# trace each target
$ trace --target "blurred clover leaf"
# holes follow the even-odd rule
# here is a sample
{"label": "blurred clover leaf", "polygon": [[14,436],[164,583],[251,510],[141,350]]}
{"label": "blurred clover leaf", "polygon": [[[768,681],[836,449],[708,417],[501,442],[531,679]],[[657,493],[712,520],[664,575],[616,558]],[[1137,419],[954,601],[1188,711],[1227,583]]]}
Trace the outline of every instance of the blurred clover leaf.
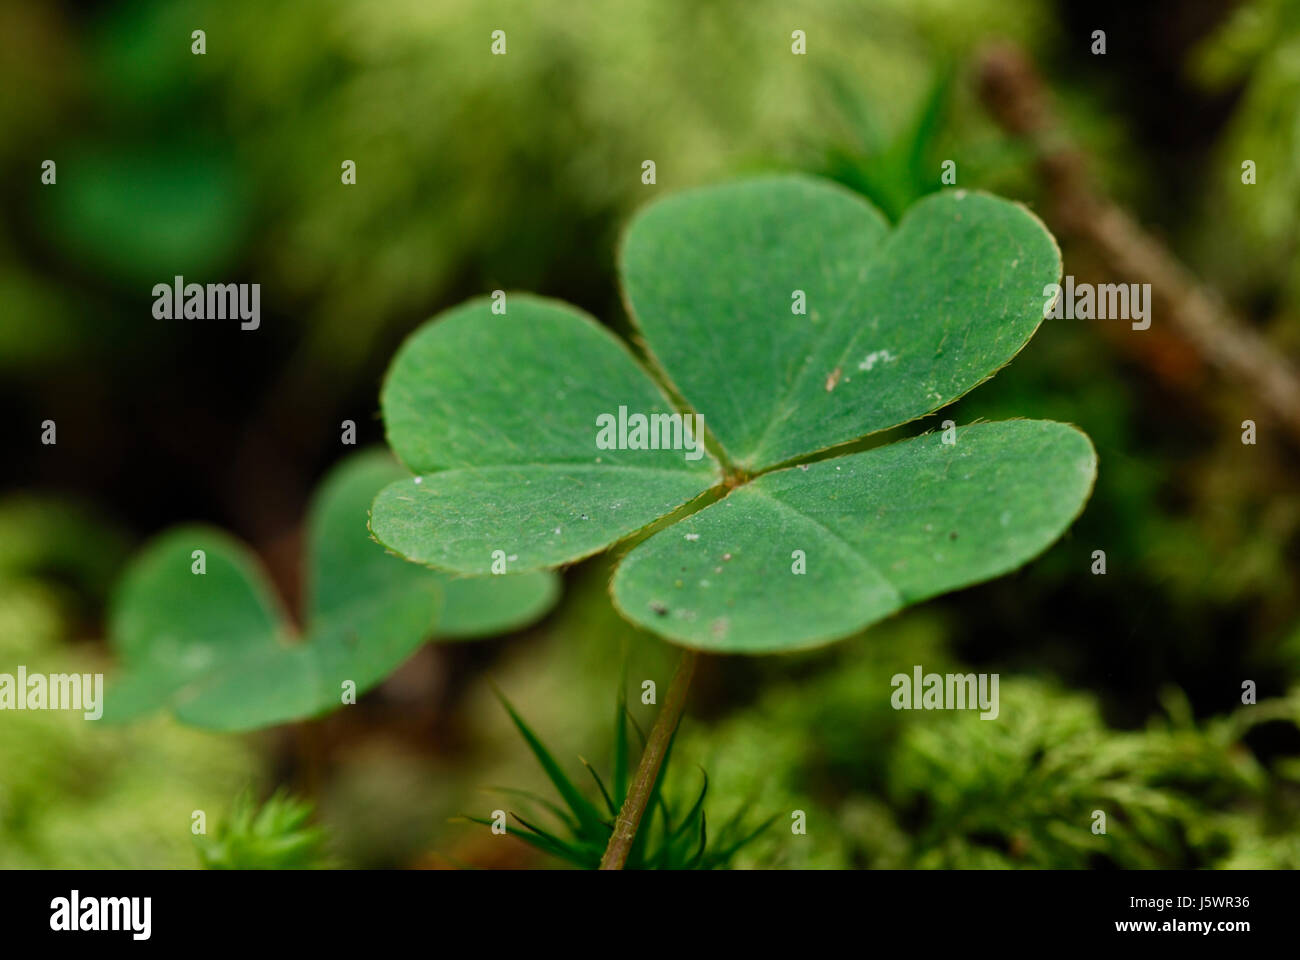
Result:
{"label": "blurred clover leaf", "polygon": [[322,714],[341,705],[347,681],[358,695],[379,683],[429,637],[456,639],[496,633],[531,622],[552,606],[559,588],[554,574],[535,573],[477,581],[453,578],[394,558],[368,536],[366,517],[374,492],[404,473],[385,452],[355,454],[333,469],[319,488],[310,512],[306,560],[306,598],[301,637],[281,607],[265,574],[245,547],[219,532],[201,527],[184,527],[162,534],[132,563],[115,596],[110,628],[111,641],[123,664],[123,675],[105,697],[105,718],[122,721],[165,705],[191,725],[224,730],[245,730]]}
{"label": "blurred clover leaf", "polygon": [[[470,301],[423,326],[403,345],[390,367],[381,398],[389,445],[415,475],[388,485],[375,500],[369,521],[378,540],[413,561],[464,574],[486,573],[502,554],[518,572],[554,567],[593,554],[689,504],[696,511],[660,528],[623,557],[611,583],[615,605],[633,622],[688,648],[744,653],[792,650],[847,636],[911,603],[1012,571],[1055,542],[1082,509],[1095,477],[1096,457],[1088,437],[1068,424],[1025,420],[978,424],[827,459],[821,452],[934,412],[990,377],[1023,347],[1043,319],[1045,286],[1060,279],[1060,251],[1044,226],[1021,206],[975,192],[945,191],[916,202],[893,230],[869,203],[835,184],[800,176],[774,176],[679,193],[645,208],[627,229],[619,259],[626,299],[661,387],[624,344],[574,307],[525,295],[510,295],[504,316],[487,300]],[[703,414],[710,453],[693,462],[681,450],[596,448],[597,419],[621,412]]]}

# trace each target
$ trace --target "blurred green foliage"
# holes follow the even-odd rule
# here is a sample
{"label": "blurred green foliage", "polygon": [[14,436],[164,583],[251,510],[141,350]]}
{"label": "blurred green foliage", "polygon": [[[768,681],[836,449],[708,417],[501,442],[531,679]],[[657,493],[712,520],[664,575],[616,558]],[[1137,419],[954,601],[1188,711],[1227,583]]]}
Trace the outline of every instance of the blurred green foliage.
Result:
{"label": "blurred green foliage", "polygon": [[[935,120],[940,103],[926,91],[935,67],[969,50],[978,28],[1025,40],[1052,31],[1045,3],[944,2],[863,4],[842,0],[789,10],[785,4],[640,0],[557,6],[506,0],[440,3],[334,0],[305,15],[291,2],[183,0],[119,4],[97,14],[74,41],[55,13],[20,4],[12,37],[43,31],[70,57],[69,45],[84,41],[79,69],[56,79],[32,67],[27,75],[48,115],[38,120],[15,105],[14,126],[33,128],[27,154],[11,141],[9,163],[59,157],[59,189],[37,193],[31,218],[56,254],[136,308],[147,285],[180,274],[255,268],[277,311],[306,318],[303,362],[355,375],[389,325],[409,322],[456,295],[501,286],[558,292],[587,285],[593,265],[608,274],[618,222],[645,198],[641,161],[656,159],[660,190],[716,179],[739,168],[800,165],[824,149],[827,129],[843,129],[850,142],[894,138],[923,101]],[[817,56],[792,57],[789,34],[804,29]],[[606,280],[582,299],[598,308],[614,305]],[[508,55],[486,55],[493,29],[507,31]],[[357,162],[356,188],[340,187],[340,165],[345,158]],[[207,29],[207,54],[190,54],[190,32]],[[48,297],[67,297],[50,275]],[[851,106],[828,91],[850,91]],[[15,51],[14,70],[28,66]]]}
{"label": "blurred green foliage", "polygon": [[[1300,3],[1295,0],[1257,0],[1239,5],[1219,28],[1202,42],[1189,62],[1189,72],[1200,83],[1214,92],[1235,92],[1238,99],[1231,118],[1215,148],[1196,237],[1199,260],[1220,285],[1239,299],[1263,298],[1276,301],[1292,322],[1274,322],[1275,333],[1290,350],[1300,349],[1300,325],[1293,322],[1300,305],[1300,95]],[[1255,184],[1241,182],[1245,160],[1255,164]]]}
{"label": "blurred green foliage", "polygon": [[[1101,182],[1281,350],[1299,353],[1300,81],[1297,0],[1249,0],[1203,19],[1160,4],[1110,28],[1110,54],[1088,57],[1091,6],[1042,0],[834,0],[813,4],[636,0],[544,5],[515,0],[326,0],[307,11],[288,0],[150,0],[91,6],[12,0],[0,9],[0,102],[0,401],[16,403],[8,462],[78,500],[32,493],[0,502],[0,669],[104,669],[98,615],[131,538],[178,520],[236,517],[240,535],[264,548],[247,517],[291,470],[304,493],[327,462],[280,451],[333,431],[347,397],[364,412],[397,339],[443,306],[495,287],[538,289],[623,324],[610,253],[623,220],[652,194],[756,169],[797,168],[832,175],[893,211],[935,188],[944,158],[958,162],[958,183],[1046,205],[1029,158],[985,117],[970,83],[970,54],[998,37],[1023,45],[1045,73],[1061,115]],[[960,422],[1034,414],[1080,424],[1099,448],[1098,488],[1073,534],[1024,573],[915,610],[829,652],[754,662],[724,658],[703,666],[673,762],[710,771],[710,800],[782,819],[736,857],[738,866],[1297,866],[1296,687],[1300,680],[1300,504],[1297,462],[1248,386],[1191,374],[1180,391],[1155,380],[1097,326],[1059,321],[1046,326],[1011,367],[948,414]],[[113,731],[62,712],[10,713],[0,723],[0,866],[195,866],[191,811],[217,818],[248,783],[296,781],[319,760],[312,800],[341,862],[369,866],[531,862],[447,818],[491,810],[478,791],[491,782],[546,790],[546,779],[487,688],[489,673],[562,754],[608,759],[608,693],[626,649],[631,676],[666,679],[673,651],[624,625],[609,608],[606,567],[587,563],[570,572],[564,605],[527,634],[420,660],[322,734],[322,757],[303,757],[279,738],[250,740],[183,730],[163,721]],[[149,320],[149,287],[174,275],[263,283],[266,342],[213,360],[208,331]],[[927,670],[1002,671],[1000,720],[889,709],[889,677],[920,662]],[[34,444],[32,425],[58,414],[61,458]],[[241,453],[262,471],[232,490],[224,467]],[[192,383],[207,363],[232,384],[229,396]],[[1067,274],[1095,270],[1086,250],[1064,249]],[[688,808],[699,786],[684,776],[669,799]],[[1239,682],[1256,679],[1262,703],[1239,706]],[[1259,419],[1260,445],[1241,446],[1239,423]],[[491,30],[507,30],[509,55],[488,56]],[[806,30],[810,56],[790,56],[790,30]],[[58,160],[58,186],[39,185],[40,161]],[[175,500],[125,497],[148,480]],[[299,428],[266,435],[266,422],[293,413]],[[1096,548],[1108,552],[1107,576],[1085,574]],[[808,836],[789,834],[790,811],[806,811]],[[339,184],[342,160],[357,161],[357,186]],[[189,53],[194,28],[207,30],[207,55]],[[642,160],[656,159],[658,184],[640,184]],[[1242,160],[1257,162],[1258,185],[1240,184]],[[1091,834],[1091,810],[1107,812],[1107,836]]]}
{"label": "blurred green foliage", "polygon": [[199,858],[204,868],[218,870],[278,869],[318,869],[330,866],[331,862],[324,851],[325,835],[322,830],[309,824],[313,811],[311,804],[293,798],[283,791],[277,791],[259,806],[248,794],[240,794],[228,815],[211,834],[196,835],[195,840]]}
{"label": "blurred green foliage", "polygon": [[[225,805],[234,784],[251,782],[258,776],[255,756],[248,744],[187,729],[166,720],[126,728],[107,728],[75,711],[6,711],[0,720],[0,867],[112,868],[117,867],[191,867],[196,863],[189,835],[193,810],[217,811]],[[50,500],[5,499],[0,504],[0,669],[10,673],[21,663],[32,673],[105,672],[110,662],[100,649],[78,638],[79,605],[102,588],[107,571],[100,564],[121,555],[121,533],[81,506]]]}

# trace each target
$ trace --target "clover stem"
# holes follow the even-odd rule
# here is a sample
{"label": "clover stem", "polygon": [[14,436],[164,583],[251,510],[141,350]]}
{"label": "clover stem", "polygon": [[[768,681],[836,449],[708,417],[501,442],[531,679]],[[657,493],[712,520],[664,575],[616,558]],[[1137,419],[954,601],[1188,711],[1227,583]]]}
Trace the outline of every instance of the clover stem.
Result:
{"label": "clover stem", "polygon": [[672,678],[662,706],[651,730],[626,797],[615,823],[613,832],[599,866],[600,870],[619,870],[624,867],[646,807],[649,801],[669,744],[682,716],[688,690],[698,657],[694,651],[684,650]]}

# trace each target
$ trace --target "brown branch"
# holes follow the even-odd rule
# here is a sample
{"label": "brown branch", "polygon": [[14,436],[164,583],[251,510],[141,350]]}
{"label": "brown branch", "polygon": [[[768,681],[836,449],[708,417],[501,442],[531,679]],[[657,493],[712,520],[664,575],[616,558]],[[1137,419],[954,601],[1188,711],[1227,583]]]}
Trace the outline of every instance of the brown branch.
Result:
{"label": "brown branch", "polygon": [[978,59],[979,94],[989,111],[1003,129],[1026,142],[1037,156],[1038,169],[1052,203],[1051,221],[1056,230],[1086,242],[1108,268],[1148,284],[1169,320],[1169,330],[1211,365],[1254,391],[1300,441],[1300,373],[1268,341],[1232,313],[1213,291],[1202,285],[1176,257],[1123,210],[1100,194],[1088,176],[1086,156],[1069,142],[1055,118],[1043,82],[1026,56],[1015,46],[1001,45],[986,49]]}

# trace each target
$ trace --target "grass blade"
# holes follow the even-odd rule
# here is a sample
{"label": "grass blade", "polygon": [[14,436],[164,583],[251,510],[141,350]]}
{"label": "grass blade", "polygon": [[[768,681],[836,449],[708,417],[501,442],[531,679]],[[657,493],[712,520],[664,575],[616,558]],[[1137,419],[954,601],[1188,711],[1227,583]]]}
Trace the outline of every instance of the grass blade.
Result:
{"label": "grass blade", "polygon": [[626,797],[630,772],[627,728],[628,712],[626,696],[627,666],[625,658],[617,699],[613,770],[614,795],[620,806]]}
{"label": "grass blade", "polygon": [[734,854],[765,831],[778,819],[780,815],[774,815],[762,823],[755,829],[727,847],[714,852],[710,859],[714,865],[721,865],[729,861]]}
{"label": "grass blade", "polygon": [[707,772],[700,768],[703,778],[703,785],[699,795],[693,805],[688,812],[682,823],[674,833],[674,837],[687,831],[690,823],[693,821],[697,814],[701,812],[708,788],[708,777]]}
{"label": "grass blade", "polygon": [[536,758],[581,825],[583,834],[594,838],[600,836],[603,826],[597,810],[578,790],[539,739],[524,722],[499,690],[494,691]]}
{"label": "grass blade", "polygon": [[539,805],[548,811],[563,823],[565,827],[576,835],[579,831],[579,824],[568,812],[553,802],[530,791],[516,788],[502,787],[484,788],[489,791],[530,801]]}
{"label": "grass blade", "polygon": [[639,740],[641,752],[644,752],[647,744],[646,735],[635,718],[629,710],[625,710],[626,717],[631,724]]}
{"label": "grass blade", "polygon": [[618,817],[618,808],[606,788],[594,767],[584,758],[580,756],[579,759],[589,772],[595,781],[612,817]]}
{"label": "grass blade", "polygon": [[700,833],[698,846],[694,855],[686,864],[686,869],[695,869],[700,863],[703,857],[707,843],[707,834],[706,815],[701,810],[700,819]]}
{"label": "grass blade", "polygon": [[524,827],[526,831],[517,831],[512,834],[515,838],[547,854],[576,865],[586,866],[587,860],[582,847],[569,844],[544,832],[512,813],[511,815]]}

